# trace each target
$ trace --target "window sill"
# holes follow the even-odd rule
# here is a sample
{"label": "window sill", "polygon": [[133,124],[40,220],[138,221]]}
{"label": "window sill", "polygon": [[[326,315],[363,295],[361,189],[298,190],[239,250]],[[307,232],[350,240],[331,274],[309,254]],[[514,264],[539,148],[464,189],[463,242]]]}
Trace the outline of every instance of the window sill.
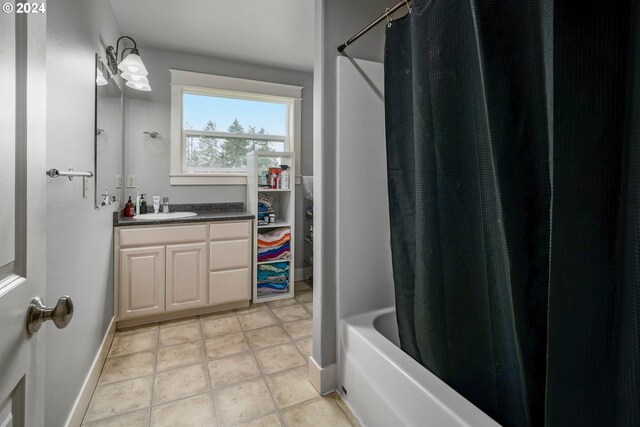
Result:
{"label": "window sill", "polygon": [[170,186],[192,186],[215,185],[247,185],[247,174],[170,174]]}

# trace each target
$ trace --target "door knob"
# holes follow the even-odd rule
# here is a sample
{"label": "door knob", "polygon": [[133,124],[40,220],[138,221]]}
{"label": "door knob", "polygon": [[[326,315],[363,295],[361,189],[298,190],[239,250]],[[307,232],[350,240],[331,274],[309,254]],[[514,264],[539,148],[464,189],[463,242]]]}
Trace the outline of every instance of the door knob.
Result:
{"label": "door knob", "polygon": [[69,296],[62,296],[54,307],[47,307],[39,297],[33,298],[28,308],[27,317],[27,334],[30,336],[37,332],[45,321],[52,320],[56,327],[60,329],[65,328],[70,322],[73,316],[74,308],[72,300]]}

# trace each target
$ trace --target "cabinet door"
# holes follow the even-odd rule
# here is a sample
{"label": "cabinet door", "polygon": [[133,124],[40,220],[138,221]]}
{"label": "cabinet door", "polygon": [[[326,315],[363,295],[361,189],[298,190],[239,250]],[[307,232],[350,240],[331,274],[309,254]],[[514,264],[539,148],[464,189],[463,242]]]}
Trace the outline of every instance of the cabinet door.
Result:
{"label": "cabinet door", "polygon": [[120,319],[125,319],[144,316],[163,312],[165,308],[165,246],[148,247],[127,249],[120,249]]}
{"label": "cabinet door", "polygon": [[207,305],[207,262],[206,243],[198,243],[194,244],[166,245],[166,311],[174,311],[200,307]]}
{"label": "cabinet door", "polygon": [[218,305],[237,302],[247,301],[251,299],[251,291],[250,268],[244,268],[242,269],[214,272],[210,272],[210,282],[209,305]]}

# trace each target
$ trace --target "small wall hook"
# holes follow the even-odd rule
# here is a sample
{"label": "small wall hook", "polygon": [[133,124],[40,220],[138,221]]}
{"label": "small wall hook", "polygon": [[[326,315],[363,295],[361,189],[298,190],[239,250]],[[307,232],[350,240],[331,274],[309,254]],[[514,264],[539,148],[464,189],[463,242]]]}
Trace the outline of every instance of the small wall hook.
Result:
{"label": "small wall hook", "polygon": [[152,139],[156,139],[157,137],[161,135],[161,133],[154,131],[144,131],[143,134],[145,134],[149,135]]}

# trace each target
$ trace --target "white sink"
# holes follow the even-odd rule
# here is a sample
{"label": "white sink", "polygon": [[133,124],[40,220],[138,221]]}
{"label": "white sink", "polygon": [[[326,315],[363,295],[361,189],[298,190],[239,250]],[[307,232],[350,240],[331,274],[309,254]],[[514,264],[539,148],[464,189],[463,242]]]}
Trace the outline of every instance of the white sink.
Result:
{"label": "white sink", "polygon": [[191,217],[198,215],[194,212],[171,212],[169,213],[151,213],[141,214],[134,217],[135,220],[160,220],[175,219]]}

